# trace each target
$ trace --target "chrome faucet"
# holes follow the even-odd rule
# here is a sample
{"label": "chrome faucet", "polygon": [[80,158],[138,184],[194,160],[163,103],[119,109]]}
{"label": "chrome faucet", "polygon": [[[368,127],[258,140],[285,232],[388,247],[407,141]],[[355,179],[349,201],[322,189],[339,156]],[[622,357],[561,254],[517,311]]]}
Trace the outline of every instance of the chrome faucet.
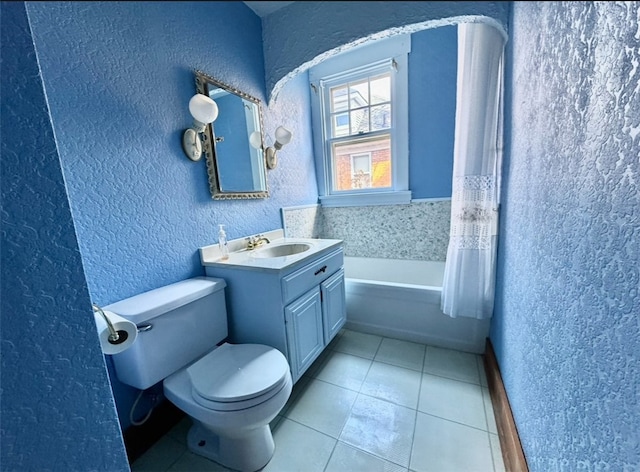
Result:
{"label": "chrome faucet", "polygon": [[250,236],[248,239],[247,249],[252,250],[265,244],[271,243],[269,239],[261,235],[257,235],[255,236]]}

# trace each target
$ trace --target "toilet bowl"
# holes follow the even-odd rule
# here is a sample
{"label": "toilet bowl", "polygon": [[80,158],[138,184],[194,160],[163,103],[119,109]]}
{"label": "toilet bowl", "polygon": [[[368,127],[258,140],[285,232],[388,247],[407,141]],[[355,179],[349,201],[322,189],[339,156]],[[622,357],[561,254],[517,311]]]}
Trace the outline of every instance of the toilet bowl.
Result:
{"label": "toilet bowl", "polygon": [[192,418],[194,423],[188,434],[188,446],[190,450],[235,470],[246,471],[256,471],[265,466],[273,455],[274,445],[269,424],[283,408],[292,391],[292,380],[288,364],[281,352],[266,346],[253,344],[241,345],[224,344],[192,365],[173,374],[163,381],[165,396],[174,404]]}
{"label": "toilet bowl", "polygon": [[193,422],[186,439],[190,450],[229,468],[245,472],[253,472],[265,467],[274,453],[274,443],[269,424],[286,404],[293,388],[290,367],[284,355],[275,348],[259,344],[234,344],[227,342],[227,316],[224,297],[225,280],[206,277],[198,277],[147,292],[107,306],[107,309],[135,323],[139,329],[139,335],[131,348],[113,356],[114,367],[119,380],[138,389],[146,389],[162,381],[166,398],[190,417]]}

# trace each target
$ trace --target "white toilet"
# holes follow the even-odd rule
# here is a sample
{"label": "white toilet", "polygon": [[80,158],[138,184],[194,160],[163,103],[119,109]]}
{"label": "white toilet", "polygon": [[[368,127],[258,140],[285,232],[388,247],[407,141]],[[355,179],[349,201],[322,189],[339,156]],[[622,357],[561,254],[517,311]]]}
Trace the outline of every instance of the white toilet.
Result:
{"label": "white toilet", "polygon": [[188,434],[188,446],[191,451],[215,461],[229,468],[245,472],[253,472],[265,466],[272,457],[275,447],[269,424],[285,405],[291,393],[292,380],[288,363],[282,352],[268,346],[256,344],[231,344],[223,342],[228,334],[224,288],[227,284],[220,278],[196,277],[138,295],[103,307],[137,324],[139,332],[137,339],[128,350],[112,356],[117,376],[124,383],[143,390],[162,381],[166,398],[191,417],[194,423]]}

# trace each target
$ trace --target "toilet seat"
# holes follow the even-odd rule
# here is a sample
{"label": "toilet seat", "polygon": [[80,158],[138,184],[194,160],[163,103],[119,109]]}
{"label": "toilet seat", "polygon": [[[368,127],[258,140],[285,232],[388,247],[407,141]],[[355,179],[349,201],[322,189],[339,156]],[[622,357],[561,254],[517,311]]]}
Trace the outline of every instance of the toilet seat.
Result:
{"label": "toilet seat", "polygon": [[269,346],[257,344],[233,344],[225,343],[206,355],[186,369],[191,382],[192,395],[195,401],[202,406],[213,410],[224,411],[234,411],[249,408],[267,400],[280,391],[286,383],[289,366],[283,354],[276,349]]}

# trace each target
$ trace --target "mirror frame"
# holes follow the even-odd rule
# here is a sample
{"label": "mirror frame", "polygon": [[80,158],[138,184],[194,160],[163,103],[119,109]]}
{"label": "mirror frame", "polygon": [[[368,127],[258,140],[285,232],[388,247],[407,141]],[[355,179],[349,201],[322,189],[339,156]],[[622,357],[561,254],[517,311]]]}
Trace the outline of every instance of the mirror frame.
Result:
{"label": "mirror frame", "polygon": [[216,160],[215,137],[213,123],[207,124],[204,133],[203,145],[206,161],[209,185],[212,198],[216,200],[235,199],[257,199],[269,197],[269,191],[266,162],[264,150],[264,127],[262,107],[260,100],[199,70],[195,70],[196,91],[209,97],[209,84],[213,85],[226,91],[256,104],[258,109],[261,136],[262,150],[262,165],[264,166],[265,190],[241,192],[226,192],[221,189],[220,182],[219,167]]}

